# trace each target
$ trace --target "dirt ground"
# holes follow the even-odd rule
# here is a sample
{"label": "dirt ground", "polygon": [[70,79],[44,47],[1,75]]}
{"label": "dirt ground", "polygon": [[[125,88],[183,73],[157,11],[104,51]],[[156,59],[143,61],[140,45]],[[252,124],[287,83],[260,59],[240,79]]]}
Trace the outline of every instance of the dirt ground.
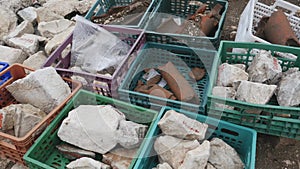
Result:
{"label": "dirt ground", "polygon": [[[300,141],[293,140],[289,139],[285,139],[268,135],[258,134],[256,154],[256,168],[259,169],[300,169]],[[223,28],[222,39],[229,40],[234,40],[234,33],[233,33],[238,25],[239,19],[240,14],[242,13],[244,8],[247,4],[249,0],[229,0],[229,7],[225,23]],[[285,0],[287,1],[299,6],[300,6],[300,0]],[[270,4],[274,3],[274,0],[258,0],[265,4]]]}

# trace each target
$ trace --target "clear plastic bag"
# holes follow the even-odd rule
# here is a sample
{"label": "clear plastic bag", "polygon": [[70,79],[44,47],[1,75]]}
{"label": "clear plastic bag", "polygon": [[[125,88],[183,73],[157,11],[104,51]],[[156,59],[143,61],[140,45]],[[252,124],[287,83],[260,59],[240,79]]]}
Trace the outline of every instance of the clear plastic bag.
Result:
{"label": "clear plastic bag", "polygon": [[130,50],[130,46],[121,40],[116,36],[98,25],[91,22],[80,16],[76,16],[76,25],[73,33],[73,37],[71,53],[71,66],[77,66],[82,68],[80,69],[87,71],[91,73],[96,73],[101,71],[114,65],[114,67],[124,59]]}

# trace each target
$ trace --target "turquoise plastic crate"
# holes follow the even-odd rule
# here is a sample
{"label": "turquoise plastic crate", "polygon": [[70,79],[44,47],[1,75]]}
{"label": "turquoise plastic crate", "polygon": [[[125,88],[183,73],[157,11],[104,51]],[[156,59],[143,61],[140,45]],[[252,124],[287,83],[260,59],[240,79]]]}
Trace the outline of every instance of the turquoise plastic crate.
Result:
{"label": "turquoise plastic crate", "polygon": [[257,138],[257,133],[255,130],[233,124],[223,121],[186,111],[182,110],[175,109],[168,107],[163,107],[156,121],[155,121],[153,130],[151,131],[151,135],[154,135],[153,139],[147,140],[142,150],[134,168],[135,169],[151,169],[159,164],[158,157],[155,153],[154,146],[155,137],[162,133],[158,125],[159,121],[168,110],[174,110],[200,122],[208,124],[209,128],[206,134],[206,139],[210,139],[214,137],[220,138],[235,149],[238,153],[240,157],[245,165],[245,169],[255,169],[256,142]]}
{"label": "turquoise plastic crate", "polygon": [[[159,109],[163,106],[168,106],[197,112],[204,113],[207,100],[207,91],[209,80],[209,74],[211,70],[212,64],[214,60],[216,55],[215,51],[178,46],[147,42],[132,64],[118,90],[120,100],[128,101],[134,104],[153,109]],[[200,104],[198,105],[194,104],[175,100],[167,99],[134,91],[135,86],[136,87],[138,80],[142,79],[143,73],[144,68],[156,68],[165,65],[168,61],[172,61],[172,62],[176,67],[179,71],[191,85],[198,97],[199,95]],[[204,78],[196,82],[191,79],[188,74],[193,67],[204,67],[207,73]]]}
{"label": "turquoise plastic crate", "polygon": [[[111,8],[117,6],[123,6],[128,5],[134,1],[135,0],[97,0],[97,1],[88,12],[85,17],[85,18],[90,20],[92,16],[98,16],[104,14]],[[137,25],[114,25],[117,26],[134,28],[138,29],[139,28],[144,28],[149,18],[149,15],[154,11],[155,11],[158,4],[161,0],[152,0],[144,14]]]}
{"label": "turquoise plastic crate", "polygon": [[[218,60],[215,61],[213,71],[211,78],[212,83],[209,84],[213,85],[209,88],[208,99],[208,105],[207,103],[208,112],[211,116],[220,117],[224,120],[233,123],[253,128],[258,132],[261,133],[278,136],[291,138],[300,140],[300,107],[287,107],[278,105],[276,97],[272,97],[268,104],[255,104],[227,98],[224,98],[212,95],[212,89],[216,84],[218,73],[218,66],[223,63],[236,64],[236,63],[245,64],[247,69],[255,56],[251,51],[252,49],[259,50],[259,49],[271,51],[272,55],[275,56],[277,52],[293,54],[293,55],[297,56],[297,60],[290,59],[279,57],[277,57],[282,68],[283,72],[284,72],[293,67],[300,68],[300,48],[272,44],[254,43],[238,42],[222,41],[218,53]],[[219,108],[214,104],[223,104],[229,106],[235,107],[234,111],[226,108]],[[261,111],[265,114],[257,114],[247,113],[250,111]],[[282,117],[279,115],[283,115],[288,113],[292,117]]]}
{"label": "turquoise plastic crate", "polygon": [[[140,107],[123,102],[107,97],[103,96],[84,90],[80,90],[53,121],[36,141],[23,157],[27,165],[32,169],[55,169],[65,169],[65,167],[70,161],[63,156],[56,148],[56,144],[57,145],[64,142],[57,136],[58,129],[62,122],[68,115],[69,112],[80,105],[105,105],[109,104],[114,106],[126,115],[126,119],[137,123],[144,124],[149,126],[148,131],[136,155],[138,157],[141,150],[144,145],[147,138],[151,138],[150,131],[152,131],[153,126],[158,114],[158,112]],[[135,158],[134,157],[129,168],[133,168],[137,158]]]}
{"label": "turquoise plastic crate", "polygon": [[183,43],[193,47],[199,47],[211,49],[218,48],[220,42],[221,36],[221,32],[225,21],[226,15],[228,8],[228,2],[223,0],[195,0],[197,1],[208,4],[208,8],[212,10],[213,6],[218,3],[224,6],[223,7],[221,17],[219,21],[218,27],[214,35],[206,37],[205,36],[199,37],[181,34],[161,33],[155,32],[155,30],[160,24],[162,19],[159,14],[168,14],[176,16],[183,18],[187,18],[189,15],[193,15],[197,10],[199,6],[195,5],[190,5],[190,0],[162,0],[158,5],[157,10],[155,11],[149,16],[150,18],[145,28],[149,34],[146,40],[155,42],[173,44],[179,44],[179,45]]}

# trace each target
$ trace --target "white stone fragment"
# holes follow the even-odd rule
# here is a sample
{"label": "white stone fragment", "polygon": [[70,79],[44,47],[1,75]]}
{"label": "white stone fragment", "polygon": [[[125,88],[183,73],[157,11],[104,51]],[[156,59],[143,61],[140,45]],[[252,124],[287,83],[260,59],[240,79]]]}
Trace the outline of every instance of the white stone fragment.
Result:
{"label": "white stone fragment", "polygon": [[206,140],[202,143],[202,144],[195,149],[188,151],[182,164],[178,169],[205,169],[206,165],[207,167],[207,162],[209,158],[210,154],[210,142]]}
{"label": "white stone fragment", "polygon": [[17,12],[19,13],[17,13],[23,20],[33,23],[36,21],[37,15],[36,8],[32,7],[29,7],[25,8]]}
{"label": "white stone fragment", "polygon": [[155,167],[157,168],[155,169],[172,169],[172,168],[168,163],[164,162],[165,163],[159,164]]}
{"label": "white stone fragment", "polygon": [[[228,99],[235,99],[236,93],[236,92],[233,87],[227,87],[219,86],[215,86],[212,91],[212,94],[216,96],[222,97]],[[218,108],[229,109],[233,110],[234,108],[234,107],[223,104],[216,104],[216,105]]]}
{"label": "white stone fragment", "polygon": [[69,28],[69,27],[74,26],[74,22],[70,21],[66,19],[61,19],[59,20],[55,20],[48,22],[40,22],[38,25],[38,30],[42,36],[48,38],[52,38],[56,35],[64,31]]}
{"label": "white stone fragment", "polygon": [[34,1],[30,0],[1,0],[0,2],[0,6],[5,7],[3,8],[9,9],[16,13],[16,12],[25,7],[27,7],[33,4],[31,3]]}
{"label": "white stone fragment", "polygon": [[168,110],[158,124],[163,133],[167,135],[174,136],[178,138],[193,140],[197,139],[198,140],[202,140],[205,138],[205,134],[208,127],[208,125],[206,124],[190,118],[173,110]]}
{"label": "white stone fragment", "polygon": [[[288,74],[286,73],[285,73],[286,75],[282,77],[281,81],[280,81],[277,94],[277,100],[280,106],[298,106],[300,103],[300,89],[299,91],[300,85],[300,71],[296,71],[298,72],[293,72]],[[291,72],[290,70],[289,72]]]}
{"label": "white stone fragment", "polygon": [[231,65],[227,63],[224,63],[220,65],[218,69],[218,75],[217,84],[218,86],[231,87],[233,83],[233,82],[238,81],[244,80],[248,80],[248,73],[241,69],[236,66]]}
{"label": "white stone fragment", "polygon": [[64,120],[58,131],[58,137],[62,140],[66,142],[81,148],[103,154],[107,153],[109,151],[115,147],[117,143],[116,132],[120,121],[125,119],[124,114],[120,112],[116,109],[109,105],[101,105],[97,106],[93,105],[81,105],[73,110],[69,112],[68,117],[64,119]]}
{"label": "white stone fragment", "polygon": [[135,122],[122,120],[121,122],[120,120],[119,128],[117,132],[117,142],[123,147],[129,149],[138,147],[145,136],[147,132],[148,126],[136,123]]}
{"label": "white stone fragment", "polygon": [[160,158],[163,162],[166,162],[172,166],[172,168],[178,168],[183,162],[187,152],[196,148],[200,145],[198,141],[196,140],[192,141],[179,139],[171,136],[165,135],[166,136],[161,136],[156,139],[154,144],[154,148]]}
{"label": "white stone fragment", "polygon": [[232,65],[241,69],[245,71],[246,71],[246,65],[244,64],[232,64]]}
{"label": "white stone fragment", "polygon": [[44,4],[43,5],[44,8],[46,8],[54,13],[64,17],[71,13],[76,11],[75,7],[77,6],[78,2],[78,0],[58,0],[54,1],[49,1]]}
{"label": "white stone fragment", "polygon": [[23,21],[22,23],[18,25],[15,29],[6,36],[5,39],[9,39],[15,37],[19,37],[25,34],[25,33],[32,34],[34,33],[34,29],[32,23],[27,21]]}
{"label": "white stone fragment", "polygon": [[238,154],[235,150],[235,149],[230,146],[227,144],[222,140],[218,138],[213,138],[210,143],[210,156],[208,161],[216,168],[219,169],[243,169],[244,167],[244,165]]}
{"label": "white stone fragment", "polygon": [[84,14],[88,12],[91,7],[95,4],[97,0],[86,0],[84,1],[79,1],[76,5],[75,7],[77,11],[81,14]]}
{"label": "white stone fragment", "polygon": [[0,128],[2,131],[5,131],[13,129],[14,125],[14,117],[16,109],[14,105],[10,105],[12,106],[3,107],[5,108],[0,109],[0,115],[1,119]]}
{"label": "white stone fragment", "polygon": [[6,42],[9,46],[21,49],[29,55],[31,55],[37,52],[39,48],[39,43],[38,39],[29,37],[22,35],[24,36],[18,37],[16,37],[8,39]]}
{"label": "white stone fragment", "polygon": [[103,157],[102,162],[103,162],[109,165],[114,169],[128,169],[129,167],[132,162],[133,158],[135,158],[137,157],[136,152],[137,154],[138,149],[129,149],[121,148],[118,148],[114,149],[108,153],[104,154]]}
{"label": "white stone fragment", "polygon": [[71,78],[72,80],[80,82],[83,86],[84,86],[88,85],[88,81],[84,78],[80,76],[73,75],[72,77],[71,75]]}
{"label": "white stone fragment", "polygon": [[23,137],[41,121],[46,115],[46,113],[45,113],[39,109],[32,106],[33,105],[28,104],[20,105],[19,103],[18,108],[15,113],[14,120],[14,126],[15,136],[18,137]]}
{"label": "white stone fragment", "polygon": [[27,59],[23,62],[23,66],[24,65],[34,69],[35,70],[42,68],[43,64],[46,62],[47,58],[45,55],[46,54],[42,51],[40,51],[32,55]]}
{"label": "white stone fragment", "polygon": [[41,121],[41,120],[46,114],[39,109],[32,106],[33,105],[27,104],[12,104],[8,106],[1,109],[0,108],[1,124],[1,130],[6,131],[14,128],[16,138],[17,137],[23,137],[29,131],[37,124]]}
{"label": "white stone fragment", "polygon": [[11,169],[30,169],[28,167],[23,165],[19,163],[15,163],[17,164],[13,165]]}
{"label": "white stone fragment", "polygon": [[66,166],[67,168],[68,169],[82,169],[80,168],[85,169],[111,169],[111,167],[110,166],[99,161],[97,161],[91,158],[85,157],[83,157],[81,158],[71,162]]}
{"label": "white stone fragment", "polygon": [[23,63],[26,58],[27,58],[27,54],[20,49],[17,49],[5,46],[0,45],[0,59],[1,61],[9,63],[10,65],[14,63]]}
{"label": "white stone fragment", "polygon": [[265,104],[270,100],[273,95],[275,90],[278,87],[275,85],[269,85],[252,82],[246,81],[241,81],[241,83],[238,88],[236,96],[236,99],[239,100],[250,103],[259,104]]}
{"label": "white stone fragment", "polygon": [[265,82],[276,81],[276,79],[280,78],[282,70],[281,66],[278,61],[277,58],[273,57],[269,51],[267,51],[261,50],[253,59],[249,67],[248,66],[249,80],[255,82],[259,82],[263,83]]}
{"label": "white stone fragment", "polygon": [[45,21],[44,22],[54,21],[52,20],[64,19],[64,17],[53,12],[47,8],[43,7],[39,7],[41,8],[37,8],[36,13],[37,11],[37,19],[36,19],[38,23]]}
{"label": "white stone fragment", "polygon": [[0,21],[1,19],[0,26],[0,40],[4,40],[3,37],[9,34],[9,32],[13,31],[17,25],[17,17],[14,12],[8,9],[9,8],[5,8],[2,6],[0,6]]}
{"label": "white stone fragment", "polygon": [[74,26],[73,26],[71,27],[70,27],[66,30],[56,35],[49,41],[48,42],[45,47],[45,51],[47,55],[50,55],[57,47],[63,43],[72,32],[74,28]]}
{"label": "white stone fragment", "polygon": [[63,79],[58,75],[55,69],[51,67],[46,68],[34,71],[24,78],[15,81],[11,84],[5,87],[13,96],[18,102],[23,103],[27,103],[32,105],[42,110],[47,113],[51,112],[54,108],[61,104],[71,93],[71,91],[67,83],[65,83]]}

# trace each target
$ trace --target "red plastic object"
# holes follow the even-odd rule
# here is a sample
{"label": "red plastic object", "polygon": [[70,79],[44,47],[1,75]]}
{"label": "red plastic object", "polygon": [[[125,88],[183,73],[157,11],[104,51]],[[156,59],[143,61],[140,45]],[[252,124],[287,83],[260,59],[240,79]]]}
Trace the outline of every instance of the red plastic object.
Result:
{"label": "red plastic object", "polygon": [[[69,85],[72,90],[72,93],[58,106],[53,110],[39,123],[31,130],[24,136],[19,138],[3,132],[0,132],[0,156],[5,157],[13,161],[25,164],[25,162],[23,159],[24,154],[26,153],[34,142],[42,132],[43,129],[50,124],[55,117],[59,114],[62,109],[66,104],[77,92],[82,86],[79,82],[73,81],[67,78],[64,78],[65,82]],[[4,75],[5,73],[10,72],[12,77],[5,82],[5,83],[0,86],[0,108],[5,107],[13,103],[17,103],[13,96],[4,88],[8,85],[19,79],[26,77],[26,71],[34,71],[32,69],[20,64],[14,64],[9,67],[2,72],[0,72],[0,76]]]}

